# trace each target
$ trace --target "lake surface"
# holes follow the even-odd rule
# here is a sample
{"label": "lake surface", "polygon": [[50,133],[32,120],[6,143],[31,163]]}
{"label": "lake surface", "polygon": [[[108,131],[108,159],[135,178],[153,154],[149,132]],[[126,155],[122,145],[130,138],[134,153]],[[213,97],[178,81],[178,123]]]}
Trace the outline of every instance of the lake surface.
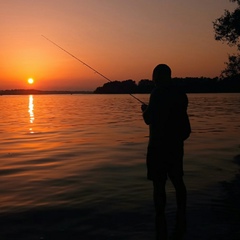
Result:
{"label": "lake surface", "polygon": [[[152,184],[146,178],[145,158],[148,139],[148,128],[143,122],[139,103],[129,95],[102,95],[85,94],[81,95],[41,95],[19,96],[0,96],[0,134],[1,138],[0,153],[0,239],[108,239],[131,240],[154,239],[154,213],[152,201]],[[193,131],[191,136],[185,143],[184,177],[188,192],[188,213],[189,225],[186,239],[224,239],[231,234],[230,240],[240,236],[238,230],[240,210],[235,203],[240,201],[239,169],[240,143],[240,94],[189,94],[189,114]],[[174,221],[176,207],[174,190],[170,182],[167,182],[167,213],[170,232]],[[135,95],[147,104],[149,95]]]}

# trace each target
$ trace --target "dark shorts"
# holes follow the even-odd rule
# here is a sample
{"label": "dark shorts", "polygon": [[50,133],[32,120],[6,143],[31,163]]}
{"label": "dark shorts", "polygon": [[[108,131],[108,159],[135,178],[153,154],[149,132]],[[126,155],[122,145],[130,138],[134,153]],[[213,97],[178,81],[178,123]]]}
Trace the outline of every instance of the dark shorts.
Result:
{"label": "dark shorts", "polygon": [[183,159],[184,151],[183,142],[179,142],[181,143],[164,144],[160,144],[157,146],[148,146],[147,157],[146,161],[147,167],[147,177],[148,179],[153,181],[163,179],[167,179],[167,177],[172,178],[181,177],[184,175],[183,168]]}

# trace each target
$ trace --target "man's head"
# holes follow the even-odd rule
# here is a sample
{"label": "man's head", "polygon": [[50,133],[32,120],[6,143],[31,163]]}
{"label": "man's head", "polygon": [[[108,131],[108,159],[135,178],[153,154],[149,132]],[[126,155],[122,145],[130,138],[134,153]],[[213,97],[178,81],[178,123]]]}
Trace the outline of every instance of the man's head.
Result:
{"label": "man's head", "polygon": [[152,79],[156,85],[158,85],[167,84],[171,82],[170,79],[171,81],[171,70],[169,66],[165,64],[160,64],[156,66],[153,71],[152,78]]}

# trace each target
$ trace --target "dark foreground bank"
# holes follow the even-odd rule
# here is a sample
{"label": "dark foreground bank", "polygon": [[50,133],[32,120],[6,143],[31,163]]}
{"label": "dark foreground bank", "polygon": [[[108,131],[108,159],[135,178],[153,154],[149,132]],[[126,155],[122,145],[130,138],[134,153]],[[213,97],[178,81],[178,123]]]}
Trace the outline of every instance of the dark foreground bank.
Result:
{"label": "dark foreground bank", "polygon": [[[153,218],[153,209],[151,201],[146,202],[142,202],[142,208],[122,209],[118,209],[117,204],[117,199],[112,199],[113,202],[102,202],[91,204],[76,208],[68,206],[58,207],[47,207],[49,208],[38,207],[34,209],[10,213],[1,213],[0,218],[0,240],[38,240],[42,239],[47,240],[76,240],[82,239],[93,240],[145,240],[154,239]],[[240,231],[239,227],[240,219],[240,173],[238,172],[239,166],[237,166],[237,174],[231,182],[221,182],[218,187],[222,189],[221,194],[211,202],[204,204],[202,200],[198,201],[201,197],[201,193],[189,193],[188,224],[188,231],[185,240],[211,240],[215,239],[222,240],[240,240]],[[174,211],[167,210],[168,223],[171,227],[174,221]],[[234,158],[235,163],[240,164],[240,155]],[[115,207],[108,208],[115,203]]]}

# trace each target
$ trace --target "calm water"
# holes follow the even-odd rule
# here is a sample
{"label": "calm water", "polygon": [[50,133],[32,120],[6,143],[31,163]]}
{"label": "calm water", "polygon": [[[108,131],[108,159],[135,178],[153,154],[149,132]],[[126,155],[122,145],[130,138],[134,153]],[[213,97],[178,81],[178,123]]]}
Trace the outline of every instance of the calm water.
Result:
{"label": "calm water", "polygon": [[[153,239],[153,222],[152,189],[151,182],[146,180],[145,160],[148,137],[148,128],[144,123],[141,116],[140,104],[128,95],[58,95],[0,96],[0,134],[1,138],[0,153],[0,214],[11,219],[4,225],[3,236],[6,240],[12,233],[8,232],[10,221],[14,218],[16,233],[27,239],[56,239],[49,236],[65,229],[58,237],[73,233],[81,239]],[[189,94],[189,112],[193,133],[185,145],[185,179],[188,190],[188,203],[190,223],[190,230],[186,239],[211,239],[219,227],[221,235],[230,230],[228,225],[225,230],[221,227],[227,220],[219,221],[219,214],[225,216],[229,210],[222,200],[226,194],[224,186],[233,182],[240,167],[234,163],[234,158],[240,154],[240,94]],[[173,222],[175,207],[174,190],[169,182],[167,186],[168,196],[168,204],[167,211],[169,222]],[[45,225],[39,220],[35,225],[25,220],[30,216],[31,220],[35,215],[41,220],[46,215],[49,223]],[[18,223],[13,216],[23,216],[26,225]],[[148,102],[148,95],[137,95],[142,100]],[[199,232],[204,225],[205,231],[204,238]]]}

